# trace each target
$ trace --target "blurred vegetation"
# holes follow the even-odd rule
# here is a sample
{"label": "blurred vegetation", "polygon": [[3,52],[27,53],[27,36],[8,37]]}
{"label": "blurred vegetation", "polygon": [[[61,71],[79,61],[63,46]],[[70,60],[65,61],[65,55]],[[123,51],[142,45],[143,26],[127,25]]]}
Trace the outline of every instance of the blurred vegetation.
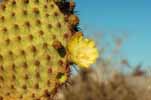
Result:
{"label": "blurred vegetation", "polygon": [[[71,81],[67,84],[61,89],[59,94],[56,96],[56,100],[151,100],[151,95],[150,97],[151,89],[151,83],[150,72],[148,71],[142,70],[142,64],[139,64],[135,66],[131,65],[127,59],[123,58],[118,59],[119,54],[118,52],[120,48],[121,44],[122,43],[117,43],[117,42],[121,42],[121,40],[116,41],[117,44],[115,48],[111,50],[117,50],[116,54],[111,54],[107,57],[103,57],[101,56],[96,65],[90,69],[85,70],[78,70],[79,75],[73,75],[75,76],[71,77]],[[100,51],[101,53],[105,53],[104,51]],[[105,50],[102,48],[100,48],[100,50]],[[111,52],[114,53],[116,52]]]}
{"label": "blurred vegetation", "polygon": [[151,98],[150,94],[151,90],[151,86],[150,88],[151,83],[151,79],[148,78],[150,77],[138,76],[129,76],[123,75],[120,73],[115,73],[117,72],[112,73],[111,77],[108,79],[104,81],[100,81],[102,80],[97,78],[100,76],[97,76],[96,71],[95,71],[92,69],[89,70],[80,72],[80,75],[74,77],[71,81],[71,85],[68,86],[63,88],[63,91],[60,91],[60,94],[58,94],[58,98],[55,100],[150,100]]}

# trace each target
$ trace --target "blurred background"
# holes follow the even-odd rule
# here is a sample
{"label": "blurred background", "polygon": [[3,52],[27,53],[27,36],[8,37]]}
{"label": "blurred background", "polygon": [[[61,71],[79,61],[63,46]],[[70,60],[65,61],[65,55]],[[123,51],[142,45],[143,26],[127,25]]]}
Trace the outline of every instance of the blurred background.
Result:
{"label": "blurred background", "polygon": [[76,4],[76,13],[80,18],[80,22],[79,26],[82,32],[84,32],[85,36],[90,38],[96,41],[98,47],[100,52],[100,57],[94,65],[89,69],[85,71],[81,70],[75,70],[73,67],[73,72],[74,74],[71,79],[63,88],[57,96],[57,100],[117,100],[151,100],[151,95],[150,97],[151,89],[151,76],[150,78],[151,72],[151,48],[150,44],[151,40],[151,12],[150,14],[151,8],[151,1],[147,0],[88,0],[75,0]]}
{"label": "blurred background", "polygon": [[121,38],[122,45],[120,49],[120,53],[122,57],[127,58],[132,65],[135,65],[139,63],[139,62],[143,64],[143,67],[147,67],[147,69],[150,65],[151,55],[150,50],[151,52],[151,45],[150,47],[151,38],[150,40],[151,34],[151,12],[150,14],[151,8],[151,1],[147,0],[95,0],[91,1],[79,0],[74,0],[77,4],[76,9],[81,21],[80,23],[80,27],[84,32],[86,36],[94,38],[98,43],[99,44],[98,46],[102,47],[101,41],[102,42],[108,43],[108,45],[112,46],[114,45],[113,43],[121,40],[117,40],[114,38]]}

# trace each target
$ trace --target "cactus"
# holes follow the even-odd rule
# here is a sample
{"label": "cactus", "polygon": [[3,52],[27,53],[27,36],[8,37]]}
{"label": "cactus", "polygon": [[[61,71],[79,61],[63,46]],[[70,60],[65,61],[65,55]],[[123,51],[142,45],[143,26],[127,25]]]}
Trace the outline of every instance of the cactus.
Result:
{"label": "cactus", "polygon": [[71,38],[75,34],[79,34],[77,26],[79,22],[78,17],[74,13],[74,9],[75,5],[73,1],[59,0],[3,0],[0,5],[0,100],[49,100],[53,98],[59,87],[66,83],[69,78],[70,74],[70,66],[71,62],[67,47],[68,46],[68,42],[72,41]]}

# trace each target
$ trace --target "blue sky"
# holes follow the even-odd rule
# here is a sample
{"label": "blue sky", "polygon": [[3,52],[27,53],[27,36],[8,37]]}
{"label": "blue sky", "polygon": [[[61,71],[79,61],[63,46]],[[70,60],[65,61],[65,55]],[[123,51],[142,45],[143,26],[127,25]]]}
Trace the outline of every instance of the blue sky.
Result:
{"label": "blue sky", "polygon": [[78,13],[81,21],[80,24],[84,32],[87,36],[92,36],[93,33],[103,33],[107,36],[111,36],[109,34],[120,35],[124,33],[128,34],[128,38],[125,41],[121,50],[121,53],[126,57],[124,58],[128,58],[131,64],[136,64],[140,62],[141,62],[145,65],[143,66],[147,66],[151,65],[151,44],[150,46],[151,40],[151,1],[149,0],[74,0],[77,4],[77,6],[76,10],[79,11]]}

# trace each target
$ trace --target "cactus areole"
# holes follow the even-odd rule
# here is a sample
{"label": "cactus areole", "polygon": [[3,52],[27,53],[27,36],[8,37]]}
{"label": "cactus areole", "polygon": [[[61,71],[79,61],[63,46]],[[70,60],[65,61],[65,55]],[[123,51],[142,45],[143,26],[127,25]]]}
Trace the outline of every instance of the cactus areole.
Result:
{"label": "cactus areole", "polygon": [[[0,2],[0,100],[51,100],[56,93],[58,89],[68,81],[70,76],[70,63],[72,62],[78,65],[86,65],[85,67],[93,63],[96,58],[98,57],[98,53],[96,48],[93,42],[86,39],[84,41],[79,38],[84,36],[82,35],[75,39],[75,34],[79,34],[77,26],[79,23],[78,17],[74,14],[74,10],[75,4],[73,1],[59,0],[4,0]],[[79,55],[76,51],[80,52],[79,50],[83,48],[86,50],[88,47],[88,53],[90,53],[92,57],[88,57],[89,63],[83,64],[87,58],[84,54],[80,54],[76,60],[76,56]],[[80,64],[80,61],[83,61],[82,64]],[[79,57],[81,59],[78,61]],[[74,59],[74,61],[71,60]]]}

